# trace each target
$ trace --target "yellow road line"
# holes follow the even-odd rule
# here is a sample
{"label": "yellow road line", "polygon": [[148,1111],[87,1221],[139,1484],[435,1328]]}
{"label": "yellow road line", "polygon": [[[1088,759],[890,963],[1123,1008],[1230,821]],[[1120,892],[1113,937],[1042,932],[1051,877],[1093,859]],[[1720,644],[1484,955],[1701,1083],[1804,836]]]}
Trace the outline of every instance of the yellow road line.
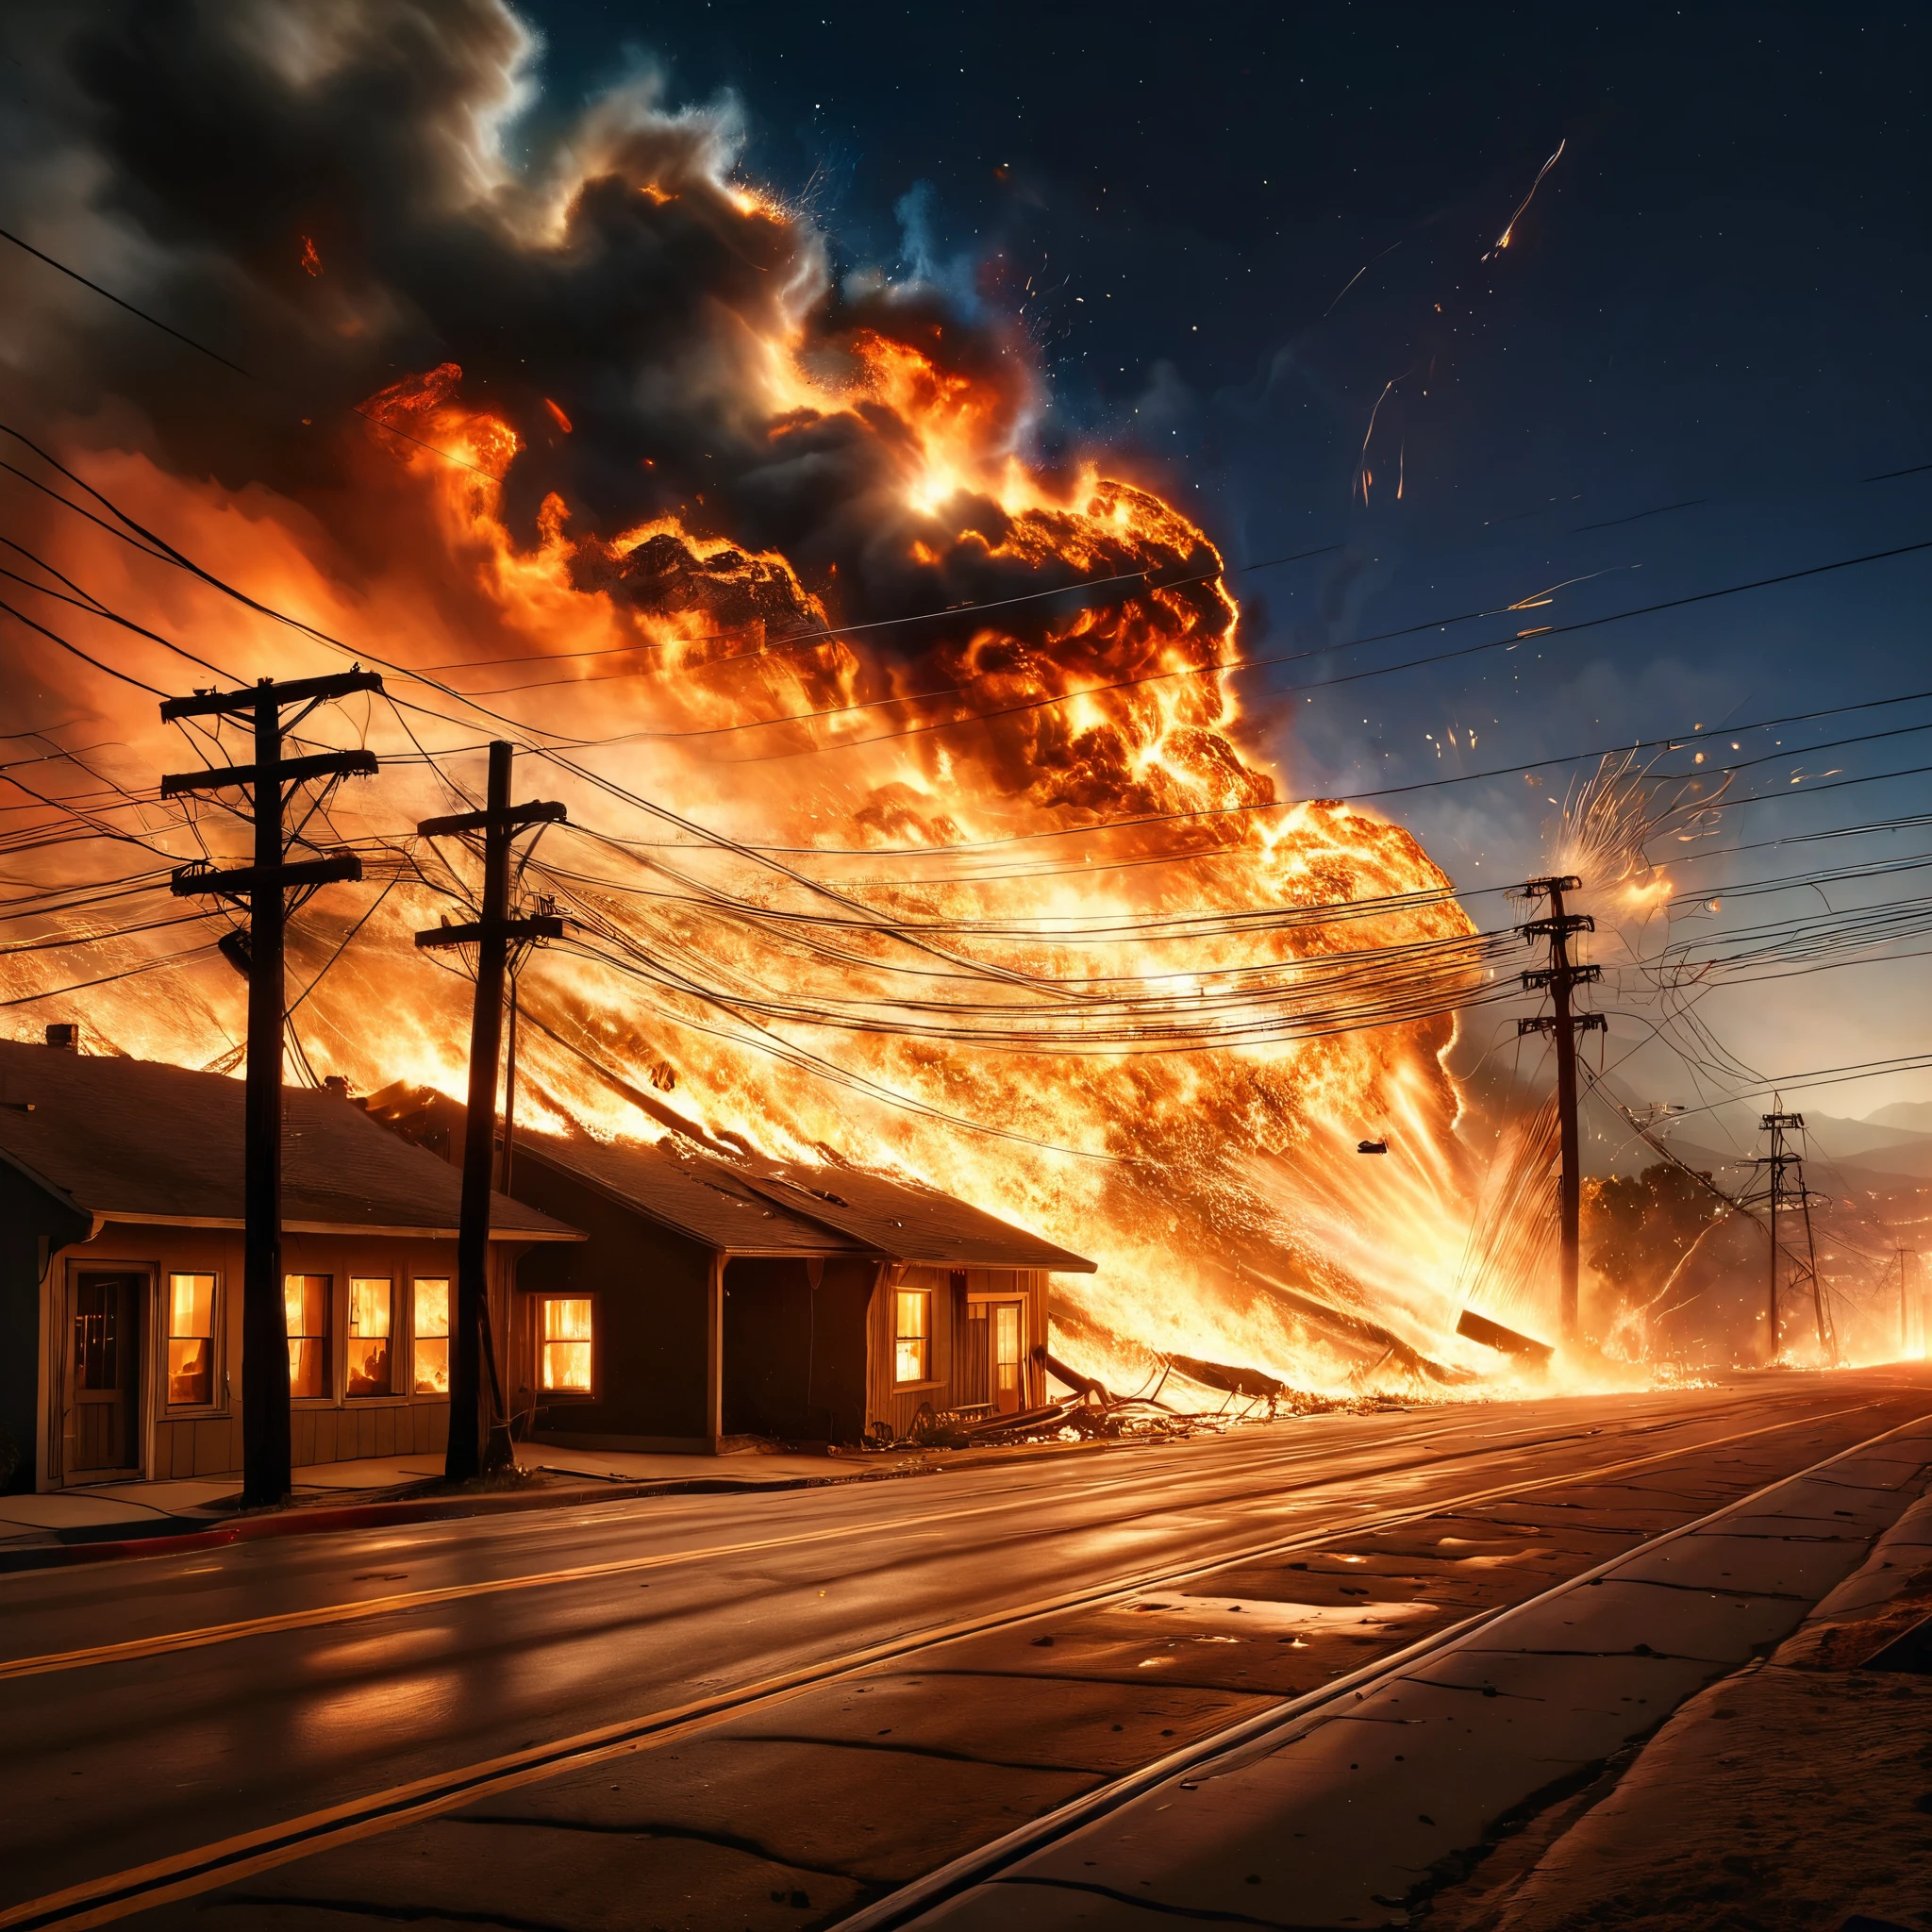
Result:
{"label": "yellow road line", "polygon": [[[1039,1493],[1031,1488],[991,1502],[751,1541],[649,1555],[325,1605],[72,1650],[0,1660],[0,1681],[140,1659],[255,1637],[362,1620],[489,1595],[584,1581],[866,1535],[886,1535],[904,1530],[919,1536],[938,1534],[937,1525],[1021,1507]],[[1087,1485],[1084,1495],[1106,1488],[1140,1487],[1171,1475],[1169,1488],[1202,1479],[1199,1473],[1142,1471]],[[1310,1487],[1405,1472],[1487,1452],[1480,1445],[1450,1455],[1406,1462],[1390,1471],[1343,1471]],[[1291,1461],[1318,1459],[1322,1451],[1298,1447]],[[1250,1473],[1250,1484],[1266,1470]]]}
{"label": "yellow road line", "polygon": [[481,1799],[625,1754],[658,1747],[906,1655],[1023,1623],[1118,1599],[1372,1528],[1390,1527],[1454,1508],[1603,1478],[1797,1426],[1826,1422],[1869,1407],[1862,1403],[1819,1414],[1807,1414],[1668,1450],[1532,1480],[1503,1484],[1310,1530],[1209,1561],[1175,1565],[1120,1583],[1099,1585],[892,1639],[699,1700],[408,1783],[0,1909],[0,1932],[76,1932],[211,1890],[269,1868],[439,1815]]}

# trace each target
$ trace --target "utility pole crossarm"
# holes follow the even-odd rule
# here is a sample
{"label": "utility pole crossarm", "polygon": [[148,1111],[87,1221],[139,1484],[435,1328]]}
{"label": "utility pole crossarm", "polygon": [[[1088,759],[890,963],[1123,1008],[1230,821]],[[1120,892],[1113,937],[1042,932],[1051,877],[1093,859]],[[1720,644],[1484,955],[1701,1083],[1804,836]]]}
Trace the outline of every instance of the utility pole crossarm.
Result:
{"label": "utility pole crossarm", "polygon": [[[317,777],[374,776],[379,769],[375,755],[364,749],[309,755],[279,761],[272,774],[284,783],[298,783]],[[261,779],[258,768],[252,764],[163,776],[160,792],[163,798],[195,792],[254,787]]]}
{"label": "utility pole crossarm", "polygon": [[210,895],[247,899],[267,890],[309,887],[332,883],[358,881],[363,875],[360,858],[354,853],[336,853],[313,859],[286,862],[264,869],[253,865],[218,871],[204,861],[178,868],[170,880],[170,892],[175,896]]}
{"label": "utility pole crossarm", "polygon": [[245,795],[253,837],[253,863],[220,870],[205,859],[176,869],[169,888],[175,896],[217,895],[247,903],[247,936],[232,931],[220,942],[225,955],[246,974],[248,1001],[243,1141],[244,1225],[242,1293],[242,1507],[279,1507],[290,1494],[291,1475],[291,1394],[282,1253],[282,1073],[286,1022],[284,963],[288,891],[362,877],[360,858],[346,851],[291,860],[286,813],[291,788],[309,779],[374,774],[378,761],[367,749],[283,758],[284,708],[383,691],[378,674],[358,670],[283,683],[269,678],[235,692],[208,691],[162,702],[161,719],[237,716],[252,730],[254,759],[249,764],[163,777],[162,797],[238,789]]}
{"label": "utility pole crossarm", "polygon": [[1805,1184],[1803,1155],[1790,1150],[1785,1136],[1805,1131],[1803,1113],[1784,1110],[1775,1096],[1773,1110],[1761,1116],[1761,1129],[1772,1137],[1770,1154],[1756,1158],[1753,1165],[1767,1172],[1765,1193],[1770,1238],[1767,1310],[1767,1361],[1776,1361],[1782,1343],[1778,1257],[1777,1217],[1780,1208],[1796,1208],[1801,1215],[1805,1246],[1803,1258],[1791,1252],[1792,1271],[1786,1290],[1793,1291],[1809,1281],[1819,1346],[1836,1365],[1840,1356],[1836,1333],[1827,1317],[1810,1214],[1813,1199],[1823,1202],[1828,1197],[1815,1195]]}
{"label": "utility pole crossarm", "polygon": [[1520,977],[1525,990],[1544,990],[1554,986],[1559,974],[1567,974],[1570,986],[1599,983],[1601,976],[1601,967],[1595,963],[1525,971]]}
{"label": "utility pole crossarm", "polygon": [[415,944],[422,949],[434,949],[478,943],[486,937],[486,932],[493,932],[511,942],[540,939],[561,939],[564,935],[564,922],[560,917],[550,915],[535,915],[522,918],[507,918],[487,928],[481,921],[421,931],[415,937]]}
{"label": "utility pole crossarm", "polygon": [[418,831],[421,836],[433,837],[490,829],[493,823],[500,823],[512,832],[533,824],[567,823],[567,808],[558,802],[532,802],[509,808],[506,817],[496,822],[487,809],[429,819],[419,823]]}
{"label": "utility pole crossarm", "polygon": [[272,691],[275,701],[278,704],[328,701],[362,691],[381,692],[384,688],[380,675],[357,668],[346,673],[273,683],[265,679],[259,686],[233,691],[200,691],[190,697],[164,700],[159,711],[164,723],[191,717],[242,713],[255,710],[264,691]]}
{"label": "utility pole crossarm", "polygon": [[1518,1036],[1546,1032],[1553,1036],[1556,1051],[1560,1157],[1558,1309],[1562,1339],[1574,1342],[1579,1336],[1579,1301],[1581,1179],[1577,1102],[1575,1034],[1608,1029],[1602,1014],[1574,1012],[1570,1002],[1574,989],[1600,980],[1601,967],[1573,961],[1568,946],[1573,937],[1595,930],[1592,917],[1566,911],[1564,893],[1581,889],[1576,875],[1553,875],[1526,881],[1522,889],[1527,896],[1548,900],[1549,913],[1518,928],[1525,940],[1544,938],[1549,943],[1549,964],[1521,975],[1525,990],[1549,991],[1554,1009],[1550,1015],[1518,1020]]}
{"label": "utility pole crossarm", "polygon": [[513,944],[563,937],[563,920],[551,913],[514,917],[510,910],[511,848],[516,834],[531,827],[569,822],[562,803],[534,801],[513,806],[509,794],[514,746],[499,740],[489,747],[487,801],[483,809],[421,821],[418,830],[423,837],[482,832],[483,878],[478,919],[417,933],[415,944],[425,950],[474,944],[476,961],[460,1203],[445,1477],[452,1482],[466,1480],[513,1458],[500,1386],[495,1388],[493,1414],[483,1377],[497,1383],[489,1306],[489,1220],[495,1151],[497,1089],[506,981]]}

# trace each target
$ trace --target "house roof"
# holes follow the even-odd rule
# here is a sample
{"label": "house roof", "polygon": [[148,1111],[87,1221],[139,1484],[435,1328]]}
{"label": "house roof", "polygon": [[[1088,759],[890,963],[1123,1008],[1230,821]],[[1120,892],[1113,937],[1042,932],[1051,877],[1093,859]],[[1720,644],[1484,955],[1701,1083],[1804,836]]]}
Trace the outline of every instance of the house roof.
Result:
{"label": "house roof", "polygon": [[[670,1135],[654,1144],[599,1141],[582,1134],[560,1136],[518,1130],[517,1158],[528,1154],[572,1174],[608,1196],[727,1254],[824,1256],[865,1254],[926,1265],[1094,1273],[1097,1264],[951,1196],[922,1185],[859,1170],[759,1160],[733,1161]],[[412,1139],[435,1123],[454,1138],[460,1133],[463,1105],[433,1091],[398,1083],[368,1097],[369,1110]]]}
{"label": "house roof", "polygon": [[850,1234],[895,1259],[932,1265],[1021,1269],[1068,1273],[1095,1273],[1097,1264],[948,1194],[908,1181],[853,1169],[814,1168],[787,1163],[746,1175],[748,1184],[772,1199]]}
{"label": "house roof", "polygon": [[[0,1041],[0,1157],[82,1211],[108,1220],[223,1227],[243,1226],[243,1085],[238,1080],[146,1060],[90,1056],[33,1043]],[[283,1225],[295,1232],[388,1232],[416,1237],[455,1236],[461,1176],[428,1152],[404,1143],[348,1100],[325,1091],[284,1089]],[[491,1238],[548,1241],[582,1239],[578,1231],[519,1202],[491,1195]]]}
{"label": "house roof", "polygon": [[760,1191],[729,1165],[696,1152],[685,1153],[670,1141],[655,1145],[601,1142],[585,1136],[565,1137],[519,1131],[516,1137],[516,1160],[533,1158],[566,1172],[615,1201],[727,1254],[832,1257],[877,1253],[874,1244],[792,1209],[790,1204]]}

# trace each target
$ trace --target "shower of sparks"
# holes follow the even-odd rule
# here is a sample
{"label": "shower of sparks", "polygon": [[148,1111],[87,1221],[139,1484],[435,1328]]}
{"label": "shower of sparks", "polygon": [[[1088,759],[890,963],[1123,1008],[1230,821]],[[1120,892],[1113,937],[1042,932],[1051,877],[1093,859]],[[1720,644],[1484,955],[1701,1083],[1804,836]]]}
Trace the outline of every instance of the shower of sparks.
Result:
{"label": "shower of sparks", "polygon": [[1489,252],[1481,258],[1486,261],[1509,245],[1516,224],[1529,206],[1542,180],[1555,165],[1567,146],[1567,137],[1559,140],[1558,146],[1543,164],[1530,189],[1513,213],[1505,228]]}
{"label": "shower of sparks", "polygon": [[1401,377],[1389,379],[1372,410],[1362,444],[1357,471],[1356,484],[1366,506],[1374,474],[1367,468],[1367,455],[1380,408]]}

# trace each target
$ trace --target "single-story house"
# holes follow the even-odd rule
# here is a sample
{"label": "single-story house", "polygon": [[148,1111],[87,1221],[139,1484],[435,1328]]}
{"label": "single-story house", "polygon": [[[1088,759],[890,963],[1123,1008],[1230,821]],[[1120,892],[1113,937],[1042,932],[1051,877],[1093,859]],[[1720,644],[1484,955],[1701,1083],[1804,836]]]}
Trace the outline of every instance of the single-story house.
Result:
{"label": "single-story house", "polygon": [[[941,1413],[1015,1411],[1044,1401],[1049,1276],[1094,1271],[1094,1263],[942,1192],[870,1173],[732,1158],[670,1133],[652,1145],[517,1131],[509,1186],[515,1199],[586,1233],[584,1243],[531,1251],[517,1269],[510,1403],[535,1436],[585,1448],[714,1451],[738,1437],[836,1442],[905,1435],[924,1409]],[[464,1108],[435,1091],[396,1085],[362,1103],[406,1137],[459,1159]]]}
{"label": "single-story house", "polygon": [[[239,1080],[148,1061],[79,1053],[73,1026],[49,1027],[49,1044],[0,1041],[0,1430],[15,1490],[240,1471],[244,1088]],[[295,1465],[441,1450],[447,1435],[449,1336],[460,1176],[425,1149],[405,1146],[340,1091],[285,1089],[283,1266],[292,1404],[291,1452]],[[492,1202],[490,1284],[499,1334],[508,1325],[517,1258],[530,1248],[580,1242],[581,1234],[536,1208],[499,1196]]]}

